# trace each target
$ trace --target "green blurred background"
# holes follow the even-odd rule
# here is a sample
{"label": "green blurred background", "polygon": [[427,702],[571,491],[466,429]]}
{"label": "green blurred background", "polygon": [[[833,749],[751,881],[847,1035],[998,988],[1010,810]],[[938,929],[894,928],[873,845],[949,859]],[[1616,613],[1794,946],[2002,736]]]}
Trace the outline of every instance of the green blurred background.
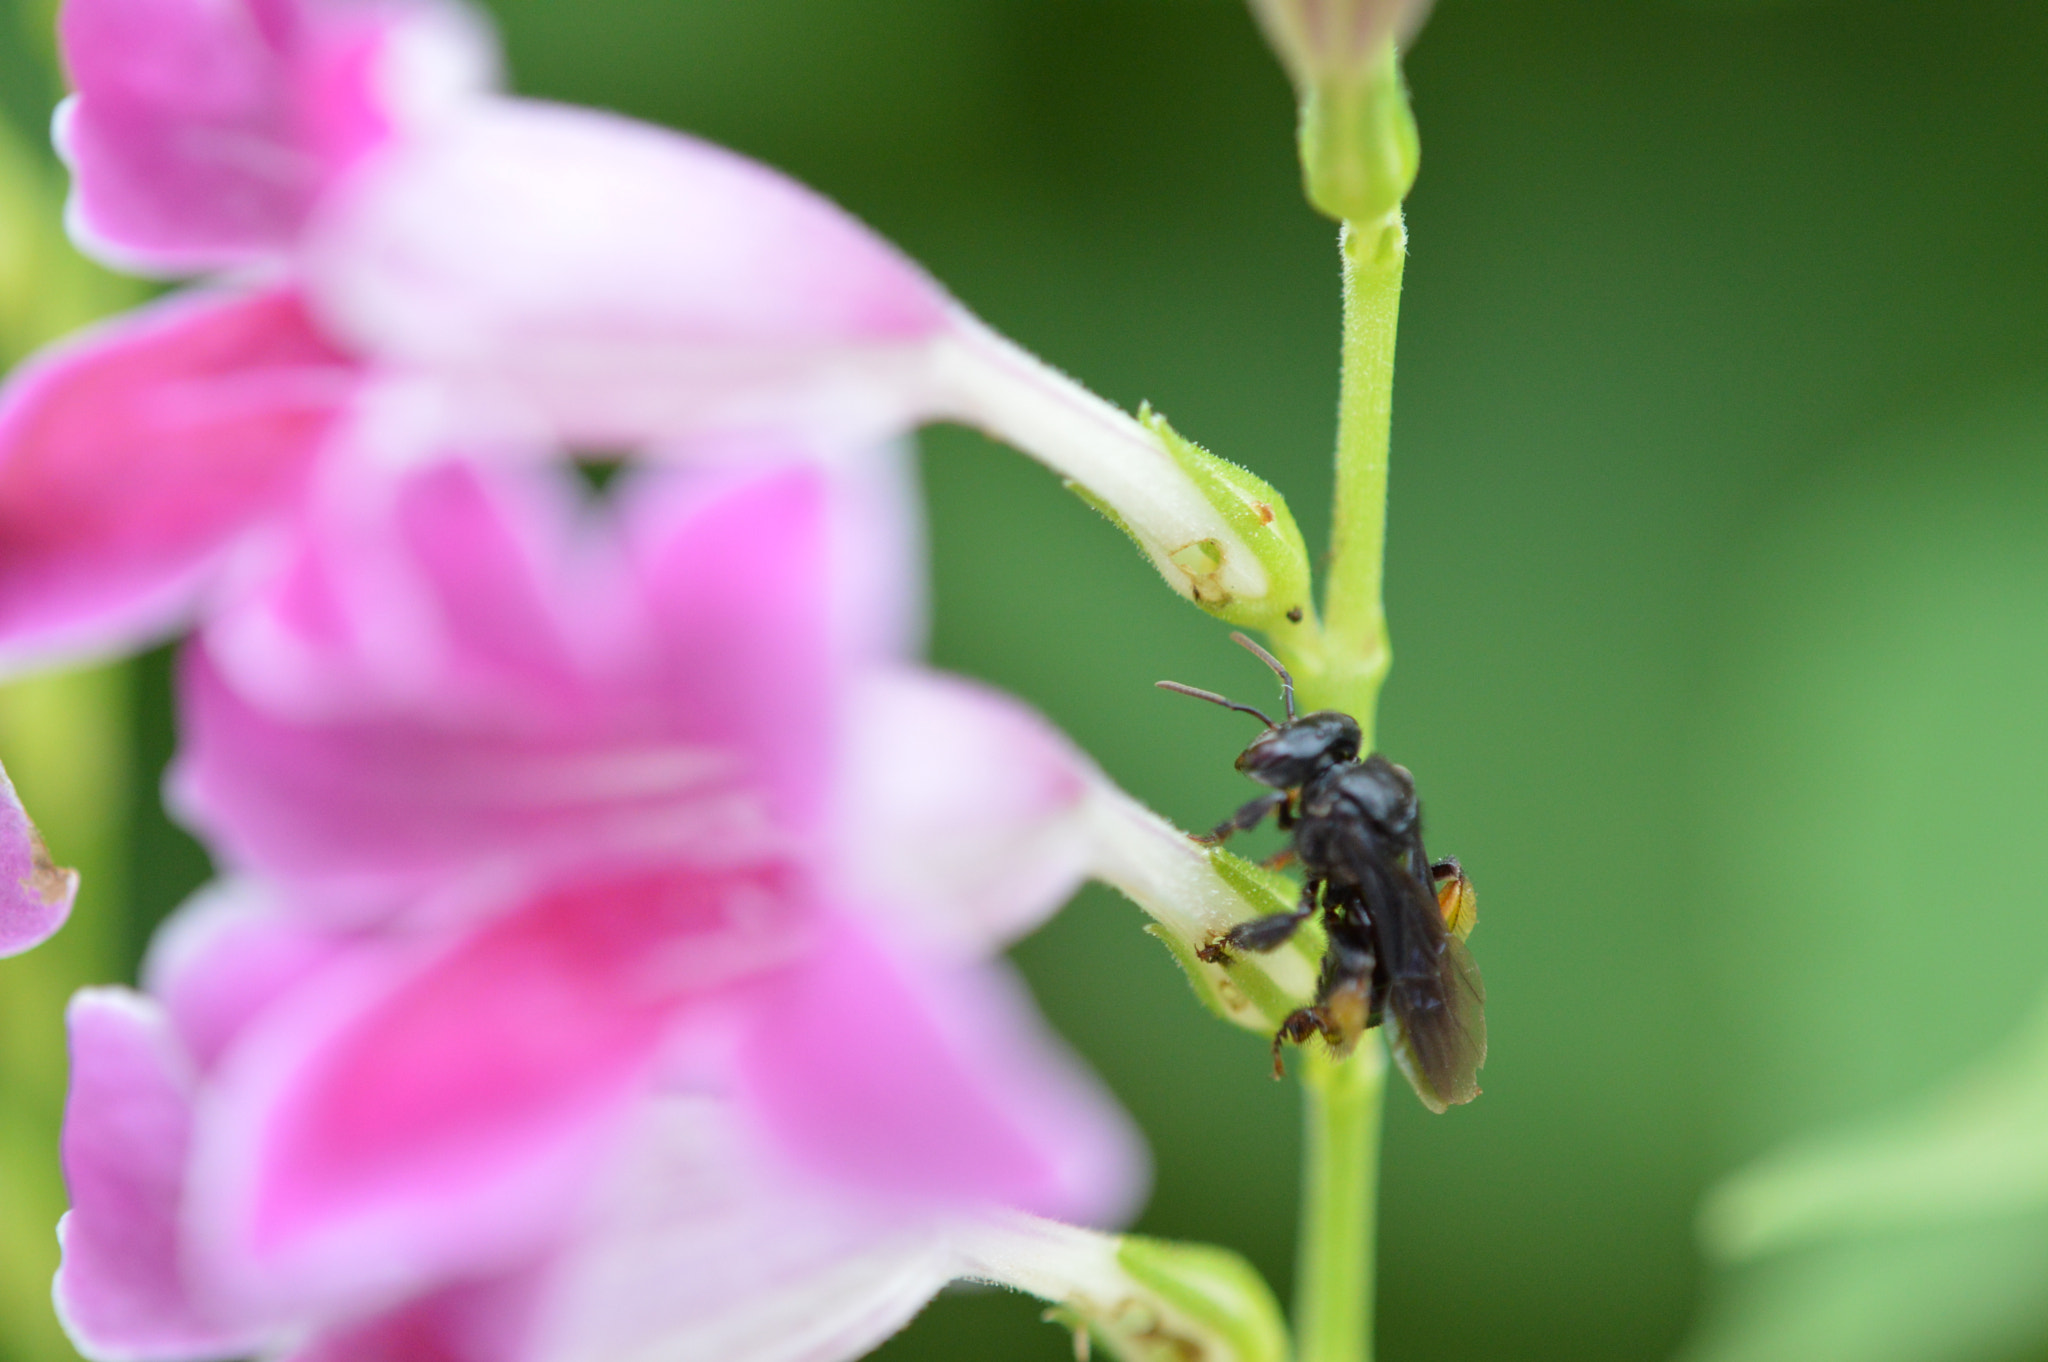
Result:
{"label": "green blurred background", "polygon": [[[1437,1119],[1395,1093],[1384,1170],[1382,1353],[1388,1359],[2012,1359],[2048,1357],[2048,1206],[2041,1188],[1716,1268],[1695,1247],[1699,1198],[1718,1178],[1798,1134],[1853,1124],[1934,1089],[2022,1027],[2048,973],[2048,6],[2016,0],[1443,0],[1407,65],[1423,135],[1397,388],[1389,601],[1397,652],[1381,743],[1420,778],[1436,852],[1459,854],[1478,879],[1493,1048],[1482,1101]],[[500,0],[516,87],[687,127],[788,168],[898,240],[987,319],[1125,406],[1149,398],[1187,434],[1272,478],[1319,541],[1334,420],[1337,307],[1333,231],[1300,203],[1286,83],[1233,0]],[[1043,706],[1130,788],[1188,826],[1213,820],[1245,794],[1229,765],[1243,722],[1153,692],[1160,676],[1260,697],[1269,683],[1213,622],[1170,599],[1128,546],[1036,466],[958,431],[926,433],[938,662],[1002,683]],[[43,1305],[57,1207],[48,1141],[62,1079],[54,1012],[70,985],[129,972],[151,923],[204,875],[204,861],[153,808],[170,736],[163,656],[127,668],[0,694],[0,754],[88,887],[64,938],[0,969],[0,1357],[66,1358]],[[1208,1020],[1126,904],[1093,890],[1017,952],[1051,1015],[1119,1091],[1153,1137],[1158,1183],[1143,1229],[1237,1246],[1288,1289],[1297,1151],[1295,1093],[1266,1079],[1262,1042]],[[67,259],[52,234],[42,3],[17,0],[0,32],[0,156],[0,350],[6,354],[125,295]],[[966,1292],[942,1299],[885,1356],[1053,1360],[1068,1346],[1026,1300]]]}

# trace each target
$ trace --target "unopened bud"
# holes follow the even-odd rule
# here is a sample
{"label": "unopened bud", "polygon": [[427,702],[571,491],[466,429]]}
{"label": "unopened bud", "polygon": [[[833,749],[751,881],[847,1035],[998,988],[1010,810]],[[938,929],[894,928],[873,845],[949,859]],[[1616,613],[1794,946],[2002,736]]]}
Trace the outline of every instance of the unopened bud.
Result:
{"label": "unopened bud", "polygon": [[1398,208],[1413,184],[1419,163],[1419,141],[1399,67],[1396,46],[1411,36],[1428,10],[1428,0],[1253,0],[1253,10],[1296,86],[1300,104],[1299,148],[1307,197],[1318,210],[1341,221],[1375,221]]}
{"label": "unopened bud", "polygon": [[1251,7],[1266,36],[1297,84],[1304,88],[1326,80],[1352,78],[1376,60],[1389,41],[1405,43],[1422,24],[1432,0],[1251,0]]}

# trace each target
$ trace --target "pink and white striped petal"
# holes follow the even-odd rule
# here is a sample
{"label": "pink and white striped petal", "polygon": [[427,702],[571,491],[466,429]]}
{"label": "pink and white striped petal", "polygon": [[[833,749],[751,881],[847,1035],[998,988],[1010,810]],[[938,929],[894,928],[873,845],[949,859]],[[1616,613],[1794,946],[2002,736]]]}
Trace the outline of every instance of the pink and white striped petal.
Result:
{"label": "pink and white striped petal", "polygon": [[850,447],[905,428],[929,341],[950,326],[947,295],[913,263],[828,201],[765,166],[683,135],[595,111],[517,100],[478,101],[426,134],[393,146],[317,215],[303,261],[322,319],[365,353],[436,375],[462,426],[597,447],[631,446],[707,428],[800,428]]}
{"label": "pink and white striped petal", "polygon": [[[534,500],[490,492],[534,473],[455,466],[418,475],[397,500],[398,548],[354,537],[315,543],[273,592],[230,613],[185,660],[186,746],[172,780],[175,801],[230,864],[366,911],[501,867],[650,853],[726,862],[788,853],[823,817],[835,674],[826,474],[804,465],[687,477],[669,494],[640,499],[631,541],[579,582],[566,526],[539,527],[515,514]],[[376,640],[401,618],[427,619],[388,651],[418,671],[397,684]],[[339,678],[349,709],[322,687]]]}
{"label": "pink and white striped petal", "polygon": [[368,944],[296,989],[222,1059],[201,1102],[190,1204],[203,1210],[189,1227],[208,1281],[242,1313],[273,1320],[355,1314],[430,1283],[507,1270],[561,1234],[683,1017],[715,1014],[734,990],[779,962],[801,935],[781,916],[793,898],[771,870],[723,875],[669,870],[599,875],[548,890],[438,947],[407,947],[401,938]]}
{"label": "pink and white striped petal", "polygon": [[781,1150],[820,1178],[897,1205],[956,1212],[977,1207],[1008,1207],[1085,1223],[1113,1223],[1129,1213],[1144,1182],[1143,1143],[1112,1097],[1044,1027],[1016,979],[998,965],[943,969],[895,955],[844,918],[785,981],[773,1006],[762,1009],[741,1048],[738,1066],[743,1096]]}
{"label": "pink and white striped petal", "polygon": [[1047,721],[1016,699],[964,679],[921,669],[894,667],[864,673],[844,694],[843,754],[837,776],[835,840],[850,899],[887,914],[889,928],[955,959],[983,959],[1036,927],[1061,906],[1087,877],[1095,854],[1095,836],[1085,805],[1103,778],[1093,764]]}
{"label": "pink and white striped petal", "polygon": [[181,622],[232,548],[296,497],[355,386],[355,367],[312,329],[293,291],[267,290],[185,295],[87,331],[19,369],[0,392],[0,667],[130,647]]}
{"label": "pink and white striped petal", "polygon": [[121,988],[86,989],[74,998],[69,1013],[72,1073],[61,1149],[73,1208],[58,1226],[65,1259],[54,1283],[56,1306],[66,1329],[80,1351],[97,1362],[178,1362],[255,1353],[268,1341],[264,1332],[211,1313],[194,1297],[184,1271],[181,1218],[195,1076],[162,1011],[147,999]]}
{"label": "pink and white striped petal", "polygon": [[949,1219],[912,1215],[816,1179],[776,1159],[729,1102],[672,1095],[650,1103],[592,1208],[583,1231],[550,1271],[525,1354],[536,1362],[831,1362],[860,1356],[901,1327],[944,1285],[955,1269],[945,1241]]}
{"label": "pink and white striped petal", "polygon": [[314,203],[348,167],[392,136],[396,127],[488,84],[496,62],[488,35],[467,11],[431,4],[341,5],[312,0],[67,0],[59,17],[60,42],[74,94],[59,112],[55,140],[75,179],[67,217],[81,246],[108,263],[148,275],[194,274],[283,257],[294,247]]}

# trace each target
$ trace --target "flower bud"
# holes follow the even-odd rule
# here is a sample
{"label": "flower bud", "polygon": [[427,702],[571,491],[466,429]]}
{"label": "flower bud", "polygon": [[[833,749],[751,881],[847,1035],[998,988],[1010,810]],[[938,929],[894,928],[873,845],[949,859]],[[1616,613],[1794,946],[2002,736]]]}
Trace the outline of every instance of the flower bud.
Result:
{"label": "flower bud", "polygon": [[1420,147],[1394,49],[1419,27],[1429,0],[1253,0],[1254,13],[1296,85],[1300,103],[1299,148],[1307,197],[1320,212],[1343,221],[1373,221],[1398,208],[1414,181]]}
{"label": "flower bud", "polygon": [[1250,0],[1254,15],[1293,79],[1304,89],[1327,80],[1351,78],[1373,64],[1389,41],[1406,42],[1420,26],[1430,7],[1430,0]]}
{"label": "flower bud", "polygon": [[1267,1284],[1241,1256],[1216,1247],[1135,1237],[1108,1236],[1047,1221],[1010,1217],[961,1235],[958,1247],[969,1275],[1008,1285],[1055,1303],[1046,1316],[1075,1330],[1077,1355],[1086,1357],[1091,1342],[1123,1362],[1286,1362],[1291,1349],[1283,1316]]}

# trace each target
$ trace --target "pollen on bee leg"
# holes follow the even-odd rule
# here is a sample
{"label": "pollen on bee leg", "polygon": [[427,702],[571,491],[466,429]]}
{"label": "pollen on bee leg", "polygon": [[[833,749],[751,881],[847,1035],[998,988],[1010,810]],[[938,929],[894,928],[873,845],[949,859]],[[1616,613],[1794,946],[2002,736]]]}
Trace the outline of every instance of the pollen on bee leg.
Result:
{"label": "pollen on bee leg", "polygon": [[1446,927],[1461,940],[1469,937],[1476,924],[1476,890],[1456,858],[1446,858],[1432,866],[1437,902]]}

